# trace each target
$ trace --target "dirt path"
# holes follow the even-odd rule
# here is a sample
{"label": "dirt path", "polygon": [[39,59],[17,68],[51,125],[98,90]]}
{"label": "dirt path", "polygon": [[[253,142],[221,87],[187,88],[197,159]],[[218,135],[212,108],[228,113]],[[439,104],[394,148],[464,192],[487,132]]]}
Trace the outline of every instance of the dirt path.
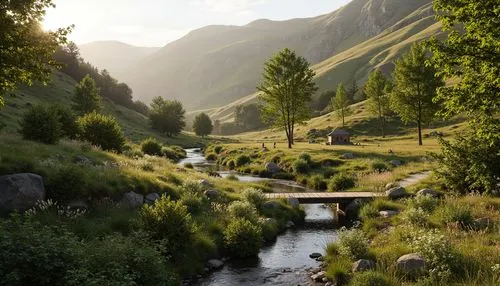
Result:
{"label": "dirt path", "polygon": [[430,176],[431,172],[429,171],[425,171],[427,172],[418,173],[411,175],[408,177],[402,180],[397,182],[397,186],[398,185],[405,188],[409,186],[417,183],[425,179]]}

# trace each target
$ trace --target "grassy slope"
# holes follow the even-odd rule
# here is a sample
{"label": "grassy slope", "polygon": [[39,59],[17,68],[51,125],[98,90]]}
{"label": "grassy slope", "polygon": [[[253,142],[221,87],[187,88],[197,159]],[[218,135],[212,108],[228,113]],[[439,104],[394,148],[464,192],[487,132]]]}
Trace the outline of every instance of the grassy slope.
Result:
{"label": "grassy slope", "polygon": [[[19,128],[19,121],[23,113],[32,106],[39,104],[53,104],[70,105],[75,84],[75,81],[68,76],[59,72],[55,72],[52,81],[49,85],[45,86],[36,85],[32,87],[23,87],[18,91],[6,97],[6,105],[0,112],[0,121],[6,124],[5,131],[10,132],[16,132]],[[176,137],[172,138],[167,138],[152,130],[149,125],[147,117],[134,111],[119,105],[114,104],[112,101],[104,99],[104,113],[112,115],[116,117],[122,126],[125,134],[128,139],[136,143],[148,137],[155,137],[167,144],[178,145],[189,147],[204,145],[207,141],[187,133],[183,133]]]}

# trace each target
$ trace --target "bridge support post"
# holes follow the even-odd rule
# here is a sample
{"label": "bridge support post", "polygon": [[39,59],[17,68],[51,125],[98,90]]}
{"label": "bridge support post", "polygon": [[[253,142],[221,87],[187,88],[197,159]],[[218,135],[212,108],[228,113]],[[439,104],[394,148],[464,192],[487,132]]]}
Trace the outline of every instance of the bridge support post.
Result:
{"label": "bridge support post", "polygon": [[348,221],[347,216],[347,211],[346,213],[347,205],[349,204],[343,203],[337,203],[337,217],[339,225],[346,225]]}

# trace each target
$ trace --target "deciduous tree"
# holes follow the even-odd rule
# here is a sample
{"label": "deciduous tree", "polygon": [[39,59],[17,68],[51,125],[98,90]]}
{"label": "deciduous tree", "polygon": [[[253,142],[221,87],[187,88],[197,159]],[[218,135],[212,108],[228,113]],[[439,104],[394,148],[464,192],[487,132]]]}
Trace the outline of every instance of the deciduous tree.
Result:
{"label": "deciduous tree", "polygon": [[183,107],[182,103],[176,100],[166,100],[160,96],[154,98],[151,105],[151,109],[149,113],[149,117],[152,128],[170,137],[179,134],[185,126],[185,111]]}
{"label": "deciduous tree", "polygon": [[345,127],[345,117],[350,115],[351,114],[350,103],[345,90],[343,83],[340,83],[337,88],[336,95],[332,100],[332,108],[336,113],[338,117],[342,120],[342,126]]}
{"label": "deciduous tree", "polygon": [[102,105],[100,92],[96,85],[95,81],[87,74],[75,88],[75,93],[73,97],[73,109],[80,115],[84,115],[95,111],[99,113],[102,109]]}
{"label": "deciduous tree", "polygon": [[390,110],[389,101],[390,84],[389,80],[385,77],[381,71],[377,69],[370,74],[367,82],[364,87],[364,91],[368,98],[368,103],[370,112],[378,117],[379,122],[381,131],[383,137],[385,137],[385,133],[386,117]]}
{"label": "deciduous tree", "polygon": [[212,121],[208,115],[204,113],[198,114],[195,118],[193,125],[193,129],[196,135],[199,136],[204,137],[212,133],[213,127]]}
{"label": "deciduous tree", "polygon": [[432,101],[436,94],[436,90],[444,85],[442,78],[436,75],[436,68],[426,65],[427,60],[425,47],[420,44],[415,44],[411,47],[410,51],[403,55],[401,59],[397,60],[393,77],[394,85],[390,98],[391,107],[401,118],[405,123],[412,122],[417,123],[419,145],[423,145],[422,138],[422,124],[430,122],[434,117],[440,106],[437,102]]}
{"label": "deciduous tree", "polygon": [[264,121],[273,126],[284,129],[288,142],[288,147],[291,148],[294,141],[294,134],[295,126],[310,118],[309,104],[312,94],[318,90],[313,80],[315,73],[309,68],[309,64],[305,58],[296,55],[296,53],[288,49],[285,49],[266,62],[263,76],[264,80],[258,88],[260,92],[260,98],[262,109],[262,114]]}

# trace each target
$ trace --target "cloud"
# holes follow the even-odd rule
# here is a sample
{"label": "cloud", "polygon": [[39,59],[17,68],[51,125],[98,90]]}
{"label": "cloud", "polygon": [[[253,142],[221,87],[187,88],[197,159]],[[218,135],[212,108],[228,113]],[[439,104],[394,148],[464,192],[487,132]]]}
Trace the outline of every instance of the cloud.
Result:
{"label": "cloud", "polygon": [[208,8],[210,11],[217,12],[223,12],[225,13],[230,12],[234,12],[247,14],[250,13],[250,9],[255,6],[265,3],[270,0],[198,0],[190,2],[191,5],[204,8]]}

